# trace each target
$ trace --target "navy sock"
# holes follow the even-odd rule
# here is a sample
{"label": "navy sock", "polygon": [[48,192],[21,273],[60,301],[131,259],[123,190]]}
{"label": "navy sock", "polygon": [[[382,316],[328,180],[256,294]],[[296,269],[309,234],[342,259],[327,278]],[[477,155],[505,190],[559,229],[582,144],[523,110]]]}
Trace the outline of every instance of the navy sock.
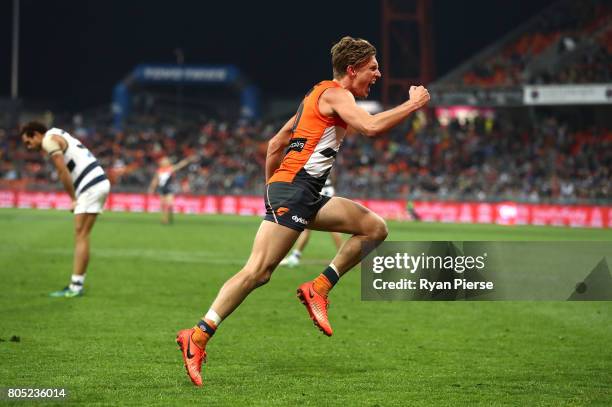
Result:
{"label": "navy sock", "polygon": [[211,337],[215,332],[217,330],[203,320],[200,320],[197,324],[197,325],[200,329]]}
{"label": "navy sock", "polygon": [[339,276],[335,270],[330,266],[328,266],[322,273],[328,280],[332,285],[333,286],[338,282],[339,278]]}

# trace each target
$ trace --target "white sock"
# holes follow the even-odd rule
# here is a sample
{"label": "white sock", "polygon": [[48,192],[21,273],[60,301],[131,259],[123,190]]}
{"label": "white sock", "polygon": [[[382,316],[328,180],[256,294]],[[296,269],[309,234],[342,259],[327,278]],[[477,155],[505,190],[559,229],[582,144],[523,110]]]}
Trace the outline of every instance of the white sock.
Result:
{"label": "white sock", "polygon": [[302,258],[301,257],[301,253],[302,254],[300,250],[294,249],[292,255],[293,256],[297,258],[298,259]]}
{"label": "white sock", "polygon": [[71,277],[71,282],[69,286],[70,290],[75,291],[79,291],[83,289],[83,287],[85,279],[85,275],[79,275],[73,274]]}
{"label": "white sock", "polygon": [[216,326],[217,327],[219,326],[222,320],[222,318],[211,308],[206,314],[204,318],[205,319],[212,321]]}

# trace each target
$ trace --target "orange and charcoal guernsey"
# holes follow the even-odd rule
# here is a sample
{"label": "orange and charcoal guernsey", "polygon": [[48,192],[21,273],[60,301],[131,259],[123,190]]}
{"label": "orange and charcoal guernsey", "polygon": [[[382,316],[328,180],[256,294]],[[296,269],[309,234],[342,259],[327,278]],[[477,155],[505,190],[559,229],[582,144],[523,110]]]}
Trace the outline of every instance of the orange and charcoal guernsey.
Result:
{"label": "orange and charcoal guernsey", "polygon": [[319,98],[325,90],[336,87],[341,87],[338,83],[328,80],[319,83],[313,87],[305,97],[298,109],[292,129],[292,136],[280,166],[269,179],[268,183],[281,182],[287,182],[297,184],[318,193],[324,185],[329,174],[347,128],[347,124],[339,117],[327,117],[321,114],[318,107]]}
{"label": "orange and charcoal guernsey", "polygon": [[173,166],[168,166],[158,167],[157,172],[159,182],[158,184],[158,188],[163,189],[168,187],[172,181],[173,171]]}

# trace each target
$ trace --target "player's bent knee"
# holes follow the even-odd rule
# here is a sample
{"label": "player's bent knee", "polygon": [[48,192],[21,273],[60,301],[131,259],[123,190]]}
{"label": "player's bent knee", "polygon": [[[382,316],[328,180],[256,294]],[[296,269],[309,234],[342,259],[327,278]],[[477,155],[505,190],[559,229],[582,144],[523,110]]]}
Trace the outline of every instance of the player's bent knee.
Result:
{"label": "player's bent knee", "polygon": [[84,226],[86,225],[82,225],[75,228],[75,237],[78,239],[86,239],[89,237],[90,231],[91,230]]}
{"label": "player's bent knee", "polygon": [[261,274],[256,281],[256,287],[260,287],[266,284],[270,281],[271,277],[271,273],[267,272],[262,274]]}
{"label": "player's bent knee", "polygon": [[75,236],[78,238],[82,238],[85,234],[85,227],[83,226],[77,226],[79,227],[75,227]]}
{"label": "player's bent knee", "polygon": [[264,285],[269,282],[272,274],[273,269],[269,268],[255,269],[246,268],[242,270],[245,274],[245,278],[249,280],[250,284],[254,285],[255,287],[259,287]]}
{"label": "player's bent knee", "polygon": [[371,226],[367,237],[371,240],[379,241],[383,241],[387,238],[388,234],[388,228],[386,222],[382,218],[378,217],[375,222]]}

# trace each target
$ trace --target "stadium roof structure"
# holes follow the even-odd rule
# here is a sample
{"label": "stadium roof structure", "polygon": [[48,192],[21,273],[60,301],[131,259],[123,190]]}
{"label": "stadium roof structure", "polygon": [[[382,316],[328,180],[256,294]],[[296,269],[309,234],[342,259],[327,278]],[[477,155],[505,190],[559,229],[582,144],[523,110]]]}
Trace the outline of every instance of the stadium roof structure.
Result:
{"label": "stadium roof structure", "polygon": [[[609,38],[612,34],[612,8],[604,0],[561,0],[551,5],[466,61],[450,72],[431,84],[432,102],[439,105],[519,106],[534,103],[569,104],[612,104],[612,87],[610,83],[610,74],[604,71],[602,75],[579,79],[567,77],[563,70],[579,71],[580,61],[599,52],[605,53]],[[539,95],[550,92],[555,97],[538,99]],[[564,93],[571,97],[563,97]]]}
{"label": "stadium roof structure", "polygon": [[121,128],[130,113],[131,101],[131,90],[137,85],[160,85],[201,86],[220,85],[234,88],[240,92],[240,118],[255,119],[259,117],[259,91],[257,87],[249,83],[237,67],[230,65],[197,65],[175,64],[140,64],[119,83],[114,87],[112,109],[114,127]]}

